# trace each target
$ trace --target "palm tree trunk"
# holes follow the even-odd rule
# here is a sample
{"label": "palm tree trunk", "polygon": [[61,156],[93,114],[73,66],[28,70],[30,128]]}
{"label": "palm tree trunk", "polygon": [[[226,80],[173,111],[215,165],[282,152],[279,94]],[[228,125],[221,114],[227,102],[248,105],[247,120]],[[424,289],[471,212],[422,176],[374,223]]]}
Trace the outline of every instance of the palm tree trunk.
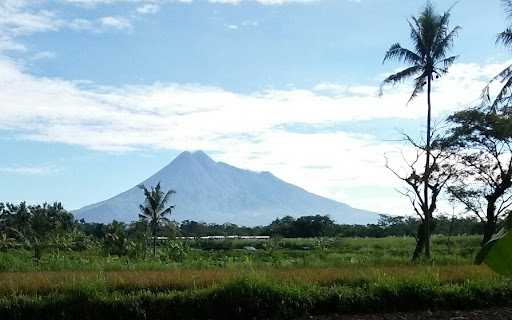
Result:
{"label": "palm tree trunk", "polygon": [[153,228],[153,255],[154,259],[156,256],[156,228]]}
{"label": "palm tree trunk", "polygon": [[426,153],[426,160],[424,178],[425,178],[424,185],[424,204],[425,226],[425,230],[424,234],[425,238],[425,257],[430,260],[431,254],[431,224],[432,220],[429,203],[429,192],[430,169],[431,147],[431,79],[432,76],[429,73],[427,81],[427,99],[428,104],[427,125]]}

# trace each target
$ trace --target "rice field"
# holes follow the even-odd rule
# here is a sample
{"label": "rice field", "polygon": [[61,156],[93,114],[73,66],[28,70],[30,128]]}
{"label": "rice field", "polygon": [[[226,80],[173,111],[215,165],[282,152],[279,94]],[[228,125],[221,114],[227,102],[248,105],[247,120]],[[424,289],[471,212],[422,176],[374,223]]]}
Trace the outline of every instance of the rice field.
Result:
{"label": "rice field", "polygon": [[[415,240],[408,238],[354,239],[282,239],[270,246],[262,242],[234,241],[189,243],[186,257],[177,262],[162,256],[140,260],[107,256],[93,250],[81,252],[49,252],[37,266],[31,261],[29,252],[17,251],[0,252],[0,303],[0,319],[45,318],[125,319],[129,317],[140,319],[209,319],[213,318],[230,319],[264,318],[292,319],[303,316],[336,313],[373,313],[418,310],[438,310],[497,307],[512,304],[512,283],[498,276],[485,266],[475,266],[471,262],[478,247],[479,237],[434,237],[435,260],[412,265],[408,257]],[[248,245],[256,250],[247,250]]]}

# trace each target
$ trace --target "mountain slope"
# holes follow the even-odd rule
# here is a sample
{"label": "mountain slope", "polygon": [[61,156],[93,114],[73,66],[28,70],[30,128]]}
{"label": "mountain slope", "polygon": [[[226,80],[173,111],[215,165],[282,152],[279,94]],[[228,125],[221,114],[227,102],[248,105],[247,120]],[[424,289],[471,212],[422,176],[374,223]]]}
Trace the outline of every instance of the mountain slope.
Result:
{"label": "mountain slope", "polygon": [[[356,209],[349,206],[308,192],[303,189],[283,181],[268,172],[256,172],[240,169],[221,162],[215,162],[202,151],[192,152],[183,152],[167,166],[140,184],[152,186],[160,182],[164,190],[171,189],[178,191],[171,201],[177,206],[172,218],[178,221],[186,219],[200,221],[220,223],[228,222],[250,226],[269,223],[277,217],[288,215],[296,216],[319,214],[328,214],[339,223],[363,224],[376,222],[378,215],[372,212]],[[137,186],[112,198],[80,209],[74,212],[77,217],[96,222],[110,222],[114,219],[127,222],[137,220],[139,204],[144,200],[142,191]]]}

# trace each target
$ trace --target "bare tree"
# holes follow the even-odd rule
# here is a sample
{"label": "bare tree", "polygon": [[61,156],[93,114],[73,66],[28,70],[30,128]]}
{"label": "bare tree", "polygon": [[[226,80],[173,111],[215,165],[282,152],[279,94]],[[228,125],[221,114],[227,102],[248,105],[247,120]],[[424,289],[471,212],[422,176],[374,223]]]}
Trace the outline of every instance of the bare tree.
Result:
{"label": "bare tree", "polygon": [[[437,207],[438,200],[444,188],[453,176],[455,172],[451,163],[453,156],[446,149],[442,137],[436,136],[431,138],[431,144],[429,150],[431,161],[426,169],[423,165],[423,161],[427,153],[427,146],[417,142],[409,136],[405,135],[405,141],[414,148],[415,152],[414,156],[408,157],[401,152],[404,170],[392,168],[386,156],[386,166],[394,175],[405,183],[407,187],[398,191],[403,195],[409,199],[414,211],[419,218],[421,222],[418,228],[416,238],[416,246],[413,255],[413,261],[417,260],[424,252],[426,258],[431,259],[430,249],[431,235],[434,229],[433,218],[434,213]],[[426,187],[429,193],[425,192]]]}

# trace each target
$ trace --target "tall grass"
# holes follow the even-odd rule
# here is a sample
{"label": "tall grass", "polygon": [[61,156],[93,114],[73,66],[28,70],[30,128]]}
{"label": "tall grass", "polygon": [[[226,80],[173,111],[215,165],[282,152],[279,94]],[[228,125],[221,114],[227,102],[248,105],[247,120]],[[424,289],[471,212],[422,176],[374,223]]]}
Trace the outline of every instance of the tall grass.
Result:
{"label": "tall grass", "polygon": [[464,309],[507,305],[512,302],[512,290],[508,284],[495,282],[491,285],[470,281],[462,283],[440,283],[434,279],[410,282],[383,281],[374,283],[370,282],[354,286],[339,284],[324,286],[316,284],[277,282],[266,279],[258,279],[246,278],[207,288],[193,290],[152,292],[145,290],[130,292],[115,291],[110,292],[92,287],[81,287],[44,296],[15,296],[0,298],[0,319],[32,318],[37,319],[96,319],[100,318],[117,319],[264,319],[272,318],[285,319],[300,316],[338,312],[345,313],[405,311],[431,309]]}
{"label": "tall grass", "polygon": [[[30,252],[22,250],[14,250],[0,253],[0,272],[29,271],[111,271],[134,270],[167,270],[175,268],[211,268],[281,267],[341,267],[349,265],[360,265],[389,266],[410,264],[410,256],[414,246],[414,238],[389,237],[380,239],[372,238],[292,239],[283,239],[271,243],[262,241],[246,240],[207,241],[203,240],[189,242],[191,249],[183,259],[176,261],[165,255],[165,250],[159,251],[159,258],[155,260],[130,259],[126,257],[106,256],[99,250],[89,250],[82,252],[47,252],[39,264],[34,265]],[[433,239],[434,265],[459,265],[470,264],[479,246],[479,238],[471,236],[447,237],[438,236]],[[249,246],[256,248],[255,252],[244,250]]]}
{"label": "tall grass", "polygon": [[215,287],[237,280],[254,279],[287,285],[292,284],[314,285],[326,287],[337,285],[356,287],[382,283],[412,283],[461,284],[469,281],[492,284],[503,282],[503,279],[493,273],[488,268],[481,266],[441,266],[437,267],[409,265],[411,266],[379,267],[368,266],[333,268],[313,268],[309,267],[277,268],[259,268],[235,269],[231,268],[187,269],[176,269],[165,271],[129,271],[107,272],[36,272],[0,273],[0,296],[21,295],[42,295],[69,290],[91,285],[109,292],[116,291],[128,292],[142,290],[147,290],[152,292],[193,290],[194,289]]}

